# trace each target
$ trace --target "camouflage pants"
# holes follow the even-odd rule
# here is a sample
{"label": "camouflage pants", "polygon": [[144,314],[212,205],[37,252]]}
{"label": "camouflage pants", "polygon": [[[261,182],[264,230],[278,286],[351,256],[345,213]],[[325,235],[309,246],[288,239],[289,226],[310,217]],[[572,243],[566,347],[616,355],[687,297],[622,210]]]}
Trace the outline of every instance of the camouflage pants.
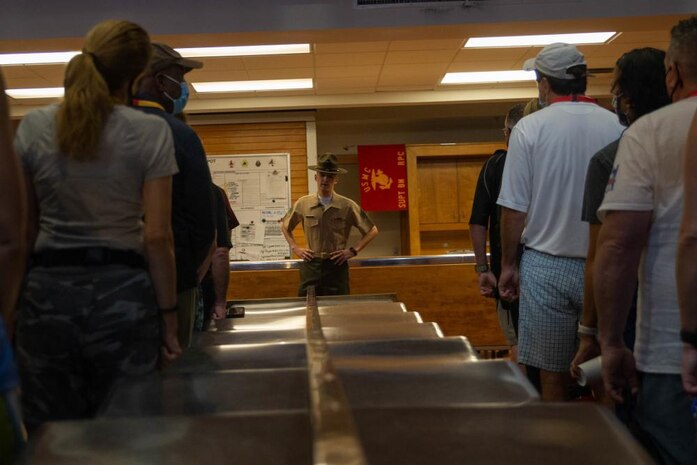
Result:
{"label": "camouflage pants", "polygon": [[316,288],[316,296],[329,295],[346,295],[350,294],[349,281],[349,266],[347,261],[341,265],[337,265],[330,259],[315,258],[310,261],[303,261],[300,265],[300,285],[298,294],[301,298],[307,295],[307,286],[314,285]]}
{"label": "camouflage pants", "polygon": [[44,421],[93,417],[116,379],[126,376],[148,374],[156,369],[160,344],[160,321],[151,280],[146,271],[122,266],[104,266],[87,268],[70,267],[34,268],[29,271],[21,298],[17,327],[17,356],[23,396],[22,403],[27,427],[30,431]]}

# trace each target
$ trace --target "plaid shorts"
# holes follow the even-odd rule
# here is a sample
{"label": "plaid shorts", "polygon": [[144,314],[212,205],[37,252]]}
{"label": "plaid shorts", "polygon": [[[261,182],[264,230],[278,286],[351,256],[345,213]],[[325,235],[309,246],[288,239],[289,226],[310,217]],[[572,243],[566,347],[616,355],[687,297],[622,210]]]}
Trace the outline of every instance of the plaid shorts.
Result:
{"label": "plaid shorts", "polygon": [[569,370],[571,362],[577,350],[577,325],[582,311],[585,259],[554,256],[531,249],[526,249],[521,260],[520,270],[519,363],[554,372],[565,372]]}

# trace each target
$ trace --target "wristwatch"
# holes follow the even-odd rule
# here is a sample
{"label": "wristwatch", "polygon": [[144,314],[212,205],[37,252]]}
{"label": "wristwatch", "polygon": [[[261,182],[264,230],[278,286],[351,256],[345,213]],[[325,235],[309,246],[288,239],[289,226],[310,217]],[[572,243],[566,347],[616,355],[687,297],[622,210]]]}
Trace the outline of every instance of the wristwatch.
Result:
{"label": "wristwatch", "polygon": [[697,347],[697,330],[681,330],[680,333],[680,338],[682,342],[692,345],[693,347]]}
{"label": "wristwatch", "polygon": [[488,272],[489,270],[489,265],[487,264],[477,264],[479,265],[475,265],[475,270],[477,273],[481,273]]}

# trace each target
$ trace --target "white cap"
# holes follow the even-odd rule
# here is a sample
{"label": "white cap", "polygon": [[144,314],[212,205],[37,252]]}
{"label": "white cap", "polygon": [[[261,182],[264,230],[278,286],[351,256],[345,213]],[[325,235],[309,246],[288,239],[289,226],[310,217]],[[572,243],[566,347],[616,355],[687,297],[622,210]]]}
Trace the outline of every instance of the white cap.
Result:
{"label": "white cap", "polygon": [[572,74],[567,73],[567,69],[580,65],[586,65],[583,54],[579,52],[575,45],[562,43],[553,43],[544,47],[536,57],[526,60],[522,68],[527,71],[537,70],[541,73],[547,76],[560,79],[574,79],[577,77]]}

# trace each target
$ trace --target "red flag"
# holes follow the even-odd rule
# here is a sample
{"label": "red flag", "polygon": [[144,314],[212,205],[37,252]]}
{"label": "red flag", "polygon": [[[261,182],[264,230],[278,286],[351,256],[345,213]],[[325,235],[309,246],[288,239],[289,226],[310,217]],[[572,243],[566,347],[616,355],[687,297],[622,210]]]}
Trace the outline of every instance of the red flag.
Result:
{"label": "red flag", "polygon": [[395,211],[408,210],[407,187],[406,152],[405,145],[382,145],[362,146],[358,145],[358,158],[362,208],[367,211]]}

